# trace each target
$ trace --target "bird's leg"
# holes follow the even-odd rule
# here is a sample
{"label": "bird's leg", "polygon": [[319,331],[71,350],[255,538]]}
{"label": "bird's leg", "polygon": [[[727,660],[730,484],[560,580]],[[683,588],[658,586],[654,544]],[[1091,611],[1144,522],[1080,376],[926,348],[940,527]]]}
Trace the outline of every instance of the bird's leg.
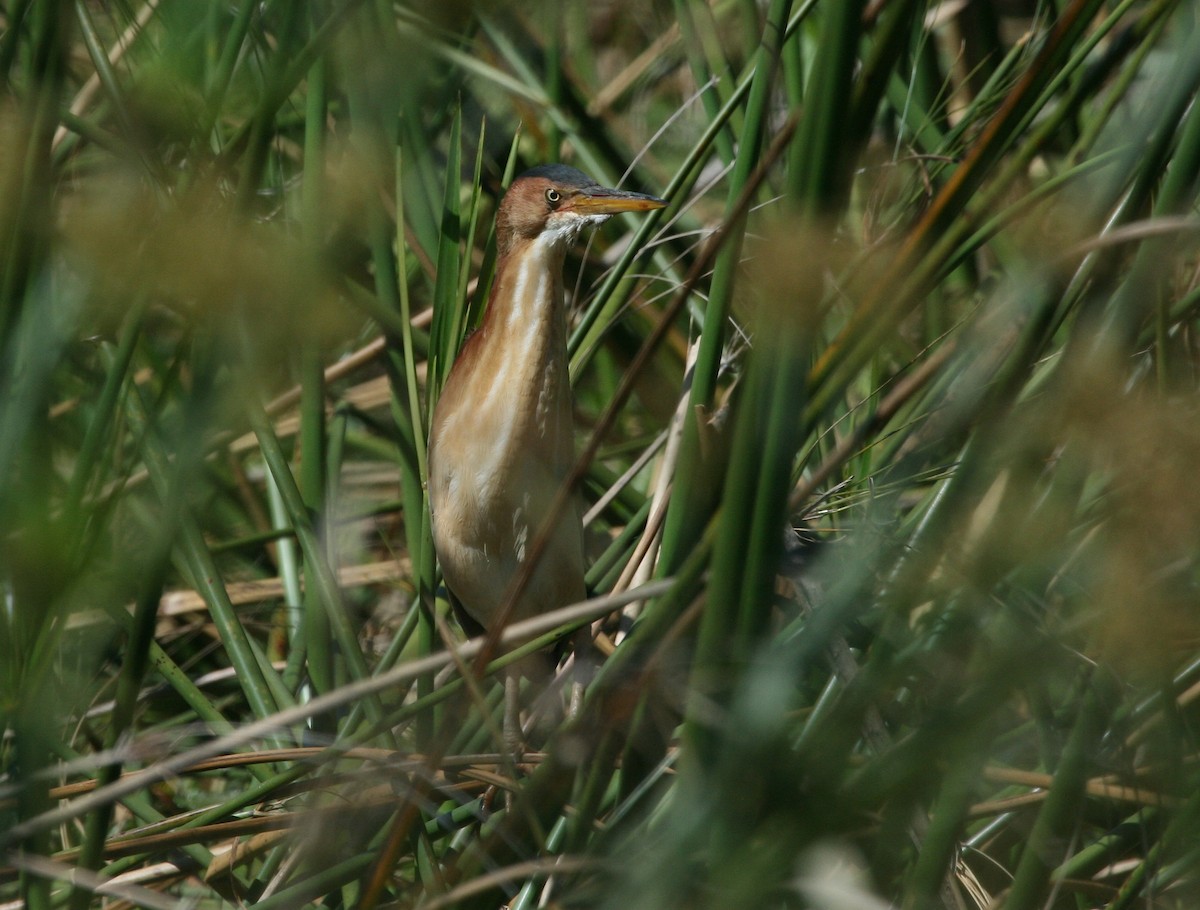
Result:
{"label": "bird's leg", "polygon": [[575,634],[573,642],[574,666],[572,676],[568,706],[568,716],[574,720],[581,713],[586,686],[592,681],[596,668],[596,651],[589,627],[585,626]]}
{"label": "bird's leg", "polygon": [[[511,667],[505,671],[504,686],[503,746],[507,754],[507,759],[514,774],[516,773],[516,765],[523,751],[524,741],[520,718],[520,672]],[[514,791],[506,788],[504,794],[505,808],[511,812],[515,799]]]}
{"label": "bird's leg", "polygon": [[504,703],[503,732],[504,746],[514,763],[522,753],[524,744],[523,734],[520,719],[520,675],[518,671],[511,669],[505,672],[504,689]]}

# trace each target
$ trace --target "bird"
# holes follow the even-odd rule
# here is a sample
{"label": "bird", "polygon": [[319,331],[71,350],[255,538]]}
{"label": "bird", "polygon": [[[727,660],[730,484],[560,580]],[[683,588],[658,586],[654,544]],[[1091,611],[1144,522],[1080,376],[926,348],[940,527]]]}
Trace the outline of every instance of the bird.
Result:
{"label": "bird", "polygon": [[[466,632],[491,631],[498,622],[522,620],[585,599],[582,516],[576,498],[561,512],[527,584],[506,618],[501,616],[505,594],[545,524],[554,499],[570,473],[575,457],[572,398],[567,350],[567,316],[562,275],[565,253],[584,228],[601,224],[614,214],[663,208],[667,202],[654,196],[604,187],[580,171],[564,164],[545,164],[515,177],[497,209],[495,275],[481,327],[465,340],[446,379],[432,415],[427,458],[428,486],[433,542],[447,590]],[[517,752],[523,739],[519,722],[519,669],[505,674],[504,737],[510,755]]]}

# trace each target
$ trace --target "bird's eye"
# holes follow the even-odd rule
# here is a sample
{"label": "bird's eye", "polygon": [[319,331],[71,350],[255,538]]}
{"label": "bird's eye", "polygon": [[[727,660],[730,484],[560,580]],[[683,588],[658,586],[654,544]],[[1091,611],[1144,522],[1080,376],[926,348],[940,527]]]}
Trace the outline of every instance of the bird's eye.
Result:
{"label": "bird's eye", "polygon": [[545,192],[545,200],[552,206],[556,206],[561,200],[561,194],[555,188],[547,188]]}

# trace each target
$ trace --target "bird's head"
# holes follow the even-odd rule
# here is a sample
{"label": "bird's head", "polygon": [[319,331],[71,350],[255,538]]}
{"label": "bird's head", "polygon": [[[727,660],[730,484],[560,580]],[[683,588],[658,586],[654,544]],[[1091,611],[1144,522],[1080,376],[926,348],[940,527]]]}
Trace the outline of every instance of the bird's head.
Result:
{"label": "bird's head", "polygon": [[615,213],[656,209],[666,205],[666,201],[647,195],[603,187],[577,169],[561,164],[539,166],[525,172],[514,180],[502,201],[497,216],[497,241],[499,254],[504,257],[524,243],[539,241],[556,248],[566,248],[584,226],[601,224]]}

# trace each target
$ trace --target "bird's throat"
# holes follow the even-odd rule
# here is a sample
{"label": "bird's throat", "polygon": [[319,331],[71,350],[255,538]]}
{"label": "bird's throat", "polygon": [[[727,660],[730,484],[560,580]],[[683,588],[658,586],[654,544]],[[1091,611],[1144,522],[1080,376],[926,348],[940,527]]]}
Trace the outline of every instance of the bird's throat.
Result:
{"label": "bird's throat", "polygon": [[507,256],[497,275],[472,369],[466,378],[474,386],[471,397],[480,403],[473,430],[480,441],[479,466],[484,474],[503,475],[512,459],[533,456],[546,460],[553,471],[567,471],[572,455],[571,405],[566,346],[566,324],[562,280],[562,248],[535,240]]}

